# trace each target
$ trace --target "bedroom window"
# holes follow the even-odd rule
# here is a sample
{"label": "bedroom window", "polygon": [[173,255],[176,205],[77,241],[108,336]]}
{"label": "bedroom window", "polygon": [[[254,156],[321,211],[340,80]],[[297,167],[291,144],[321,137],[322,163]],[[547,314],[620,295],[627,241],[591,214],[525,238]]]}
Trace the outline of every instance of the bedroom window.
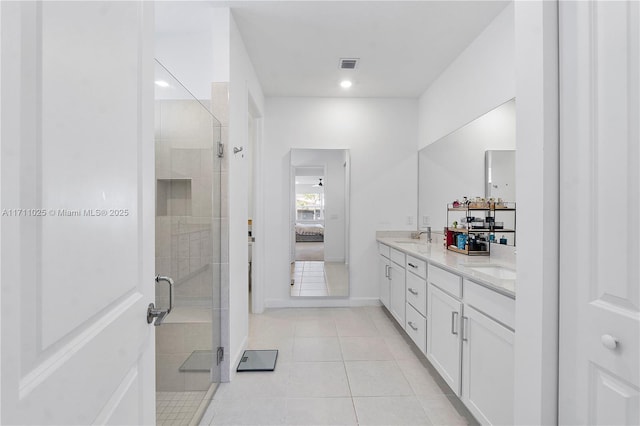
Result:
{"label": "bedroom window", "polygon": [[324,220],[324,194],[320,193],[305,193],[303,194],[296,194],[296,216],[297,220],[309,221],[318,220]]}

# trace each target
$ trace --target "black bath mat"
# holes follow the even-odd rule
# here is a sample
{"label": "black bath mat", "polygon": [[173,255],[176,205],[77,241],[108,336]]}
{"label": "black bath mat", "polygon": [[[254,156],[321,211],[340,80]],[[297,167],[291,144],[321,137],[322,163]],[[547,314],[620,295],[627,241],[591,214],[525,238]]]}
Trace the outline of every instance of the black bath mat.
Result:
{"label": "black bath mat", "polygon": [[245,350],[236,371],[238,372],[257,371],[274,371],[278,354],[278,350]]}

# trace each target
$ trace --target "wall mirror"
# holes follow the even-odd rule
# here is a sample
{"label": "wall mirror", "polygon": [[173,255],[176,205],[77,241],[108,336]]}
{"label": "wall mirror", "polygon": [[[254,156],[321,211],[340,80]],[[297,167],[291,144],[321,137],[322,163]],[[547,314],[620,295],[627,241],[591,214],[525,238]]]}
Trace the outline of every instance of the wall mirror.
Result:
{"label": "wall mirror", "polygon": [[290,225],[289,229],[291,278],[290,283],[291,297],[345,297],[349,295],[349,167],[349,151],[341,149],[292,149],[290,155]]}
{"label": "wall mirror", "polygon": [[[481,116],[419,151],[419,202],[418,221],[420,230],[430,226],[434,232],[443,232],[447,218],[447,204],[463,197],[499,197],[508,202],[515,202],[516,189],[515,185],[516,107],[515,98]],[[508,245],[514,245],[513,236],[508,236]]]}
{"label": "wall mirror", "polygon": [[515,150],[486,150],[485,155],[485,198],[492,198],[496,199],[501,198],[508,201],[515,201]]}

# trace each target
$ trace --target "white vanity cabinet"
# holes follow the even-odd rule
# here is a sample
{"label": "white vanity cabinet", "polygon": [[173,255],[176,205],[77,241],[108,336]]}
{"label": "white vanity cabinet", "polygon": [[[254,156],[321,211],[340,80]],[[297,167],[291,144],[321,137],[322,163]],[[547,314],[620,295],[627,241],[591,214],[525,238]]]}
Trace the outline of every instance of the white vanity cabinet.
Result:
{"label": "white vanity cabinet", "polygon": [[459,396],[461,392],[461,350],[460,323],[462,315],[462,305],[461,301],[429,282],[427,293],[427,349],[426,354],[427,358],[454,392]]}
{"label": "white vanity cabinet", "polygon": [[515,322],[515,300],[488,289],[472,281],[464,279],[465,298],[464,313],[462,320],[462,400],[479,422],[484,425],[513,424],[514,360],[514,345],[515,333],[513,329]]}
{"label": "white vanity cabinet", "polygon": [[468,270],[455,264],[449,265],[410,251],[405,252],[381,243],[379,249],[380,299],[441,376],[482,425],[498,425],[513,424],[515,309],[515,300],[509,291],[493,285],[473,276]]}
{"label": "white vanity cabinet", "polygon": [[390,247],[383,244],[379,244],[378,271],[379,297],[382,304],[389,309],[390,307],[390,275],[389,271],[390,263]]}
{"label": "white vanity cabinet", "polygon": [[389,283],[390,287],[390,291],[389,310],[399,324],[405,327],[405,277],[404,260],[405,254],[395,249],[391,248],[391,261],[389,265],[389,271],[390,279]]}

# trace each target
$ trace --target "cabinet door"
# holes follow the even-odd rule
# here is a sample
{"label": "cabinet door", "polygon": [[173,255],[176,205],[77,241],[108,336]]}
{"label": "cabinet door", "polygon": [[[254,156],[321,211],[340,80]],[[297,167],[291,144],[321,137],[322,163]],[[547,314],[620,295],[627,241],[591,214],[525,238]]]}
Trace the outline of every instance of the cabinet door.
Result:
{"label": "cabinet door", "polygon": [[390,266],[389,270],[390,276],[390,304],[389,308],[391,313],[404,329],[405,323],[405,269],[390,261]]}
{"label": "cabinet door", "polygon": [[460,331],[460,326],[462,306],[459,301],[433,285],[429,283],[427,301],[428,305],[427,328],[427,357],[442,377],[456,394],[460,395],[461,346]]}
{"label": "cabinet door", "polygon": [[513,424],[514,386],[514,332],[469,306],[465,305],[462,327],[463,355],[462,400],[474,416],[484,425],[504,425]]}
{"label": "cabinet door", "polygon": [[379,291],[379,297],[381,301],[385,307],[390,308],[390,302],[389,304],[390,296],[389,263],[390,261],[380,254],[378,262],[378,269]]}

